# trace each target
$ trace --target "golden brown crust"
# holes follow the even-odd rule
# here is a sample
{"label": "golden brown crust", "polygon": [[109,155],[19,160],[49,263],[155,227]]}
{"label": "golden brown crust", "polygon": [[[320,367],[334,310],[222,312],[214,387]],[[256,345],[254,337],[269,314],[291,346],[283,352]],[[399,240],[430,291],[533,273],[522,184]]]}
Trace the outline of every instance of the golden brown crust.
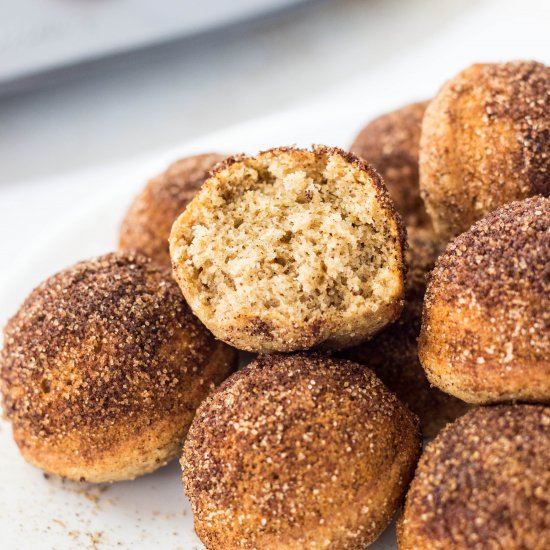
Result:
{"label": "golden brown crust", "polygon": [[407,497],[403,515],[398,524],[399,550],[488,550],[511,549],[544,550],[550,547],[550,470],[548,464],[550,453],[550,408],[542,406],[518,405],[510,406],[482,407],[472,410],[442,431],[423,453]]}
{"label": "golden brown crust", "polygon": [[431,382],[451,394],[473,403],[483,403],[511,400],[550,401],[550,278],[548,272],[550,264],[550,198],[534,197],[507,205],[490,214],[452,242],[438,260],[429,284],[425,302],[419,348],[420,358]]}
{"label": "golden brown crust", "polygon": [[419,416],[424,437],[434,437],[444,425],[453,420],[468,410],[469,405],[462,401],[453,397],[430,385],[418,357],[417,340],[420,333],[422,307],[428,274],[433,268],[439,252],[439,247],[431,230],[409,227],[409,246],[407,252],[408,275],[406,284],[405,307],[403,313],[399,319],[368,342],[343,352],[343,357],[371,368],[380,378],[413,412]]}
{"label": "golden brown crust", "polygon": [[236,353],[213,337],[190,312],[168,270],[160,269],[147,258],[131,253],[117,253],[82,262],[51,277],[34,290],[5,328],[0,364],[5,415],[12,421],[14,437],[25,459],[49,472],[75,479],[106,481],[131,478],[155,469],[176,455],[197,407],[213,385],[222,381],[235,367]]}
{"label": "golden brown crust", "polygon": [[539,194],[547,196],[550,192],[550,67],[531,61],[520,61],[502,64],[483,64],[473,65],[445,84],[427,108],[423,122],[420,151],[420,182],[421,192],[437,233],[446,241],[468,229],[476,221],[488,213],[509,202]]}
{"label": "golden brown crust", "polygon": [[171,263],[169,254],[168,239],[173,222],[193,198],[209,175],[214,166],[225,158],[222,154],[207,153],[183,158],[171,164],[166,171],[148,181],[144,189],[135,199],[128,211],[121,225],[119,236],[119,250],[134,250],[151,258],[164,267],[170,267]]}
{"label": "golden brown crust", "polygon": [[418,161],[421,126],[424,113],[429,102],[425,101],[407,105],[397,110],[380,116],[372,121],[358,134],[350,148],[352,152],[372,163],[379,172],[397,209],[409,226],[429,227],[431,223],[425,209],[423,201],[420,196]]}
{"label": "golden brown crust", "polygon": [[[352,154],[339,149],[317,145],[312,151],[290,147],[281,147],[262,152],[255,157],[239,155],[227,159],[216,167],[201,192],[174,224],[170,239],[171,252],[175,277],[194,312],[217,337],[241,349],[258,352],[293,351],[314,347],[331,348],[343,348],[365,340],[399,315],[402,305],[403,283],[399,283],[400,290],[393,299],[381,304],[373,315],[362,315],[360,322],[353,322],[335,315],[333,319],[319,318],[318,312],[303,324],[300,319],[285,317],[283,321],[276,319],[273,310],[264,315],[261,306],[253,307],[246,311],[235,312],[232,319],[218,315],[210,301],[204,298],[203,291],[216,292],[202,281],[198,282],[203,270],[196,268],[189,249],[194,238],[194,229],[204,223],[203,214],[237,202],[234,198],[242,192],[238,183],[228,183],[229,178],[238,179],[234,176],[254,163],[254,170],[260,171],[257,165],[265,159],[276,159],[283,155],[295,157],[297,165],[303,161],[307,169],[315,167],[324,160],[334,157],[347,164],[346,170],[358,170],[368,181],[370,196],[376,203],[376,209],[387,218],[384,229],[395,252],[391,259],[392,263],[388,269],[397,279],[401,279],[405,270],[403,255],[406,239],[405,229],[378,173],[363,160]],[[260,178],[274,178],[263,167]],[[234,280],[226,273],[229,287]],[[239,258],[245,258],[247,254],[239,253]]]}
{"label": "golden brown crust", "polygon": [[420,437],[417,420],[369,370],[359,365],[318,355],[301,354],[292,356],[262,356],[226,381],[199,409],[184,447],[182,462],[185,490],[191,501],[197,532],[209,550],[253,549],[278,550],[329,547],[335,550],[361,550],[376,538],[390,521],[412,476],[420,448]]}

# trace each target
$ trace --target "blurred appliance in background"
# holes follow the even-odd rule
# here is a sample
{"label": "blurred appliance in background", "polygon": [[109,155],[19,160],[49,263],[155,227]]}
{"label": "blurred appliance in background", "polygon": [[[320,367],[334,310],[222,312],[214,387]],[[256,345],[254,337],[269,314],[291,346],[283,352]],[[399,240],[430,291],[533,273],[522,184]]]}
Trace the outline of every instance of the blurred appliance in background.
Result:
{"label": "blurred appliance in background", "polygon": [[179,38],[193,35],[280,10],[305,0],[0,0],[0,87],[4,84],[49,71]]}

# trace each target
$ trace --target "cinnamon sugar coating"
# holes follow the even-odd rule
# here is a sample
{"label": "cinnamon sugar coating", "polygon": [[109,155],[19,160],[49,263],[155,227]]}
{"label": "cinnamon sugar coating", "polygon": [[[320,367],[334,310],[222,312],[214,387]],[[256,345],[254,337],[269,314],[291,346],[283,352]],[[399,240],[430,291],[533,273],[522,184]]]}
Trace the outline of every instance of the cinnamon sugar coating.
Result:
{"label": "cinnamon sugar coating", "polygon": [[236,353],[213,337],[190,312],[168,270],[160,269],[147,258],[132,254],[113,253],[77,264],[49,278],[32,292],[5,328],[3,349],[0,356],[1,384],[5,414],[12,423],[14,437],[23,455],[28,461],[50,473],[95,482],[129,479],[156,469],[177,455],[196,408],[213,386],[223,380],[235,367]]}
{"label": "cinnamon sugar coating", "polygon": [[376,539],[391,519],[412,476],[420,448],[420,436],[417,419],[385,387],[370,370],[351,362],[315,355],[300,354],[292,356],[262,356],[231,377],[201,405],[189,433],[181,460],[185,490],[191,502],[195,518],[195,529],[209,550],[255,549],[270,550],[328,548],[336,550],[361,550]]}
{"label": "cinnamon sugar coating", "polygon": [[472,403],[483,403],[513,400],[549,402],[550,395],[550,198],[535,197],[506,205],[485,217],[453,241],[439,258],[430,280],[425,301],[419,348],[420,358],[431,382],[449,393]]}
{"label": "cinnamon sugar coating", "polygon": [[425,209],[423,201],[420,195],[418,162],[421,127],[424,113],[429,102],[425,101],[407,105],[397,110],[380,116],[373,120],[361,130],[350,147],[350,151],[365,159],[377,169],[385,183],[398,211],[402,216],[407,225],[429,227],[431,223]]}
{"label": "cinnamon sugar coating", "polygon": [[183,158],[171,164],[166,171],[148,181],[145,187],[132,203],[121,225],[119,237],[119,250],[134,250],[151,258],[161,265],[167,267],[171,265],[168,242],[170,231],[174,221],[196,194],[214,166],[225,158],[222,154],[207,153]]}
{"label": "cinnamon sugar coating", "polygon": [[504,204],[539,194],[546,196],[550,195],[550,68],[534,61],[519,61],[510,63],[473,65],[445,84],[427,108],[423,121],[420,150],[420,189],[435,229],[444,242],[467,230],[477,220]]}
{"label": "cinnamon sugar coating", "polygon": [[427,447],[421,458],[407,497],[403,515],[398,523],[399,550],[497,550],[504,549],[545,550],[550,547],[550,407],[529,405],[478,407],[445,428]]}

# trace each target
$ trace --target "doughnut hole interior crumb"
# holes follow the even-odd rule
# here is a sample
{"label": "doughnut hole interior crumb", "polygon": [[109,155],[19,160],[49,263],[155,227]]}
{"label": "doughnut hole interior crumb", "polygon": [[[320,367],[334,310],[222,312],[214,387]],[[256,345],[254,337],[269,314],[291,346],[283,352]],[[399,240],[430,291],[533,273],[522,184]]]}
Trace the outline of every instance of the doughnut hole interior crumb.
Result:
{"label": "doughnut hole interior crumb", "polygon": [[[266,350],[289,351],[325,342],[328,347],[364,339],[396,316],[388,311],[403,294],[401,237],[394,212],[373,172],[333,150],[319,149],[308,151],[290,149],[271,151],[230,164],[207,181],[205,190],[175,224],[172,234],[172,257],[176,266],[176,275],[192,309],[217,336],[247,349],[265,351],[265,340],[272,339]],[[264,342],[260,347],[219,331],[217,325],[225,328],[244,324],[249,337],[259,336]]]}

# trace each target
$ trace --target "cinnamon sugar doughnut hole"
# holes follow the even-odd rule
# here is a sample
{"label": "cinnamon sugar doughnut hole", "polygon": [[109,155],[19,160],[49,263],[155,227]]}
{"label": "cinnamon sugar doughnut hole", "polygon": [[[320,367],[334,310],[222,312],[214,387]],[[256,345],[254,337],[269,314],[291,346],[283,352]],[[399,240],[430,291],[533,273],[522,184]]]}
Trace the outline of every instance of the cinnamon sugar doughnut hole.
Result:
{"label": "cinnamon sugar doughnut hole", "polygon": [[540,194],[547,197],[550,192],[550,68],[534,61],[518,61],[509,63],[473,65],[446,83],[427,108],[422,125],[419,160],[421,193],[439,238],[445,242],[469,229],[474,222],[506,203]]}
{"label": "cinnamon sugar doughnut hole", "polygon": [[430,227],[431,223],[420,194],[418,160],[421,129],[423,116],[429,101],[425,101],[407,105],[394,111],[382,115],[373,120],[360,131],[349,150],[372,164],[380,174],[398,211],[402,216],[407,226]]}
{"label": "cinnamon sugar doughnut hole", "polygon": [[547,510],[550,491],[550,407],[531,405],[502,406],[480,407],[472,410],[447,427],[428,445],[421,458],[407,496],[403,514],[398,522],[398,550],[475,550],[502,549],[545,550],[550,547],[550,515]]}
{"label": "cinnamon sugar doughnut hole", "polygon": [[389,523],[407,488],[420,452],[421,438],[416,417],[391,394],[371,371],[360,365],[317,355],[261,356],[231,377],[201,405],[191,427],[181,459],[185,491],[191,501],[197,533],[209,550],[261,549],[266,550],[298,550],[320,548],[336,550],[362,550],[377,538]]}
{"label": "cinnamon sugar doughnut hole", "polygon": [[44,471],[74,480],[104,482],[131,479],[159,468],[178,455],[196,408],[206,395],[236,367],[236,352],[213,337],[190,312],[168,270],[161,269],[144,256],[115,253],[77,264],[49,278],[32,292],[6,327],[0,361],[1,386],[4,412],[12,424],[14,438],[24,458]]}
{"label": "cinnamon sugar doughnut hole", "polygon": [[265,353],[275,351],[286,352],[312,348],[344,348],[364,341],[400,315],[403,304],[403,246],[405,234],[401,221],[377,173],[358,157],[339,149],[317,146],[310,150],[287,148],[272,149],[252,157],[241,156],[229,159],[217,167],[198,194],[174,224],[169,241],[175,277],[189,305],[202,322],[219,338],[242,350]]}
{"label": "cinnamon sugar doughnut hole", "polygon": [[432,274],[425,299],[419,347],[420,359],[430,381],[444,391],[470,403],[489,403],[513,400],[550,403],[550,198],[534,197],[509,204],[491,213],[453,241],[439,258]]}

